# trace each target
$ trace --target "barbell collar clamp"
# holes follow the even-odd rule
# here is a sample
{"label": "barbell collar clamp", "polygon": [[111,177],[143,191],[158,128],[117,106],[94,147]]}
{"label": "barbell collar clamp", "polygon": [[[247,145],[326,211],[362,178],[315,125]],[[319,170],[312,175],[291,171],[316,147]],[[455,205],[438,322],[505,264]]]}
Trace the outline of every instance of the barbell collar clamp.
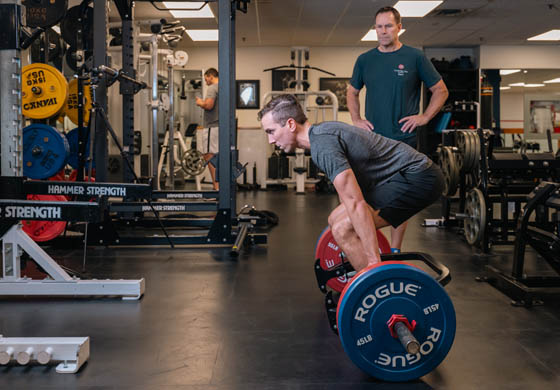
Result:
{"label": "barbell collar clamp", "polygon": [[420,348],[420,344],[417,340],[412,333],[416,327],[417,323],[414,319],[411,323],[404,315],[393,314],[387,323],[391,336],[399,340],[406,351],[411,355],[415,355],[419,352]]}

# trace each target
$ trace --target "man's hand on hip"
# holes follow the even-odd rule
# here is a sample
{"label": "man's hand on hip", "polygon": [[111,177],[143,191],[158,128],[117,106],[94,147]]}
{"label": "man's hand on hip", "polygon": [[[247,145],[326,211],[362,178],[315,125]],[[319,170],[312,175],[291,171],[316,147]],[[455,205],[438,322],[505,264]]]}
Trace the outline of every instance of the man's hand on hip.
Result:
{"label": "man's hand on hip", "polygon": [[358,120],[353,120],[354,127],[355,126],[366,130],[373,131],[374,127],[372,123],[365,119],[356,119]]}
{"label": "man's hand on hip", "polygon": [[404,122],[404,124],[401,129],[401,131],[407,133],[405,132],[412,133],[418,126],[422,126],[428,123],[428,119],[423,115],[411,115],[413,116],[408,116],[403,118],[399,120],[399,124]]}

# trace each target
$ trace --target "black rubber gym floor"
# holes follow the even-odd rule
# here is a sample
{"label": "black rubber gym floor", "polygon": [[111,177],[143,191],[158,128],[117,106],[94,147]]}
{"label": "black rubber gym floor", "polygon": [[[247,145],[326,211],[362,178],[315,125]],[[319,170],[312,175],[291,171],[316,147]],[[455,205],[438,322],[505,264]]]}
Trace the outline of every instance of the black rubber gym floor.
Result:
{"label": "black rubber gym floor", "polygon": [[[88,249],[87,272],[98,278],[146,278],[146,294],[140,301],[102,300],[0,300],[0,333],[7,337],[36,337],[89,336],[91,340],[91,357],[78,374],[57,374],[53,366],[0,366],[0,389],[143,389],[234,390],[298,389],[305,390],[333,389],[494,389],[560,389],[560,303],[554,302],[529,309],[511,306],[507,297],[489,285],[474,280],[488,262],[508,270],[513,247],[496,247],[492,256],[482,256],[454,232],[419,226],[423,219],[439,217],[439,204],[434,205],[411,220],[403,250],[429,252],[450,268],[453,279],[446,289],[453,300],[457,316],[457,333],[453,347],[444,362],[434,371],[413,383],[384,383],[369,377],[352,364],[345,354],[338,339],[329,329],[323,304],[323,296],[317,288],[313,271],[314,249],[318,235],[325,226],[328,213],[338,202],[335,196],[310,193],[304,196],[283,192],[239,193],[238,206],[246,203],[277,212],[281,223],[270,231],[268,246],[252,248],[233,261],[225,249],[108,248]],[[70,267],[81,269],[82,252],[46,250],[56,259]]]}

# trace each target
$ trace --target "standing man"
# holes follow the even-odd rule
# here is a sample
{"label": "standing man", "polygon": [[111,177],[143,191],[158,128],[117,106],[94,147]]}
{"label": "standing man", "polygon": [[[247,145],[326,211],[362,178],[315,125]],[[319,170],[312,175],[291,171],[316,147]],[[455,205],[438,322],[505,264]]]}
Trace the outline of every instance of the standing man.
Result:
{"label": "standing man", "polygon": [[[204,159],[208,162],[215,154],[219,152],[219,130],[218,125],[219,121],[218,112],[218,97],[219,87],[218,89],[219,78],[218,71],[214,68],[209,68],[204,74],[204,79],[207,86],[206,99],[196,98],[196,104],[204,110],[203,121],[204,128],[202,138],[202,150]],[[210,162],[208,165],[212,179],[213,189],[218,191],[219,187],[215,177],[216,169]]]}
{"label": "standing man", "polygon": [[[433,65],[420,50],[402,44],[399,40],[399,33],[402,28],[400,13],[394,7],[383,7],[376,12],[375,23],[379,46],[360,55],[355,64],[352,77],[347,92],[347,103],[353,124],[358,127],[378,133],[386,137],[403,142],[415,148],[417,144],[416,128],[425,125],[440,111],[448,96],[447,87]],[[407,225],[406,221],[399,226],[391,228],[391,246],[393,252],[400,252]],[[419,104],[422,81],[432,93],[429,104],[423,114],[419,114]],[[365,119],[361,119],[360,112],[359,91],[366,86]]]}
{"label": "standing man", "polygon": [[291,152],[298,148],[309,149],[314,162],[331,180],[338,194],[341,204],[332,211],[328,219],[334,238],[356,271],[381,261],[375,229],[390,225],[397,227],[418,212],[439,199],[443,186],[443,176],[439,167],[426,156],[405,144],[342,122],[327,122],[311,125],[294,95],[281,95],[271,100],[257,115],[270,142],[286,152]]}

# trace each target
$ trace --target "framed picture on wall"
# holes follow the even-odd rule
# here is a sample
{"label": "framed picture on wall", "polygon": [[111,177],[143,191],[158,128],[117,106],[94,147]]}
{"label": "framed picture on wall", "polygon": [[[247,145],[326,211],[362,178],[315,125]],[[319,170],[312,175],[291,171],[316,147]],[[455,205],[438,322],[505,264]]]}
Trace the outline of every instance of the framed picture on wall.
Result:
{"label": "framed picture on wall", "polygon": [[260,109],[260,80],[236,80],[236,109]]}
{"label": "framed picture on wall", "polygon": [[[339,111],[348,111],[347,103],[346,99],[347,87],[351,78],[342,78],[339,77],[335,78],[319,78],[319,88],[321,91],[328,90],[334,93],[338,100]],[[325,102],[328,104],[330,102]]]}

